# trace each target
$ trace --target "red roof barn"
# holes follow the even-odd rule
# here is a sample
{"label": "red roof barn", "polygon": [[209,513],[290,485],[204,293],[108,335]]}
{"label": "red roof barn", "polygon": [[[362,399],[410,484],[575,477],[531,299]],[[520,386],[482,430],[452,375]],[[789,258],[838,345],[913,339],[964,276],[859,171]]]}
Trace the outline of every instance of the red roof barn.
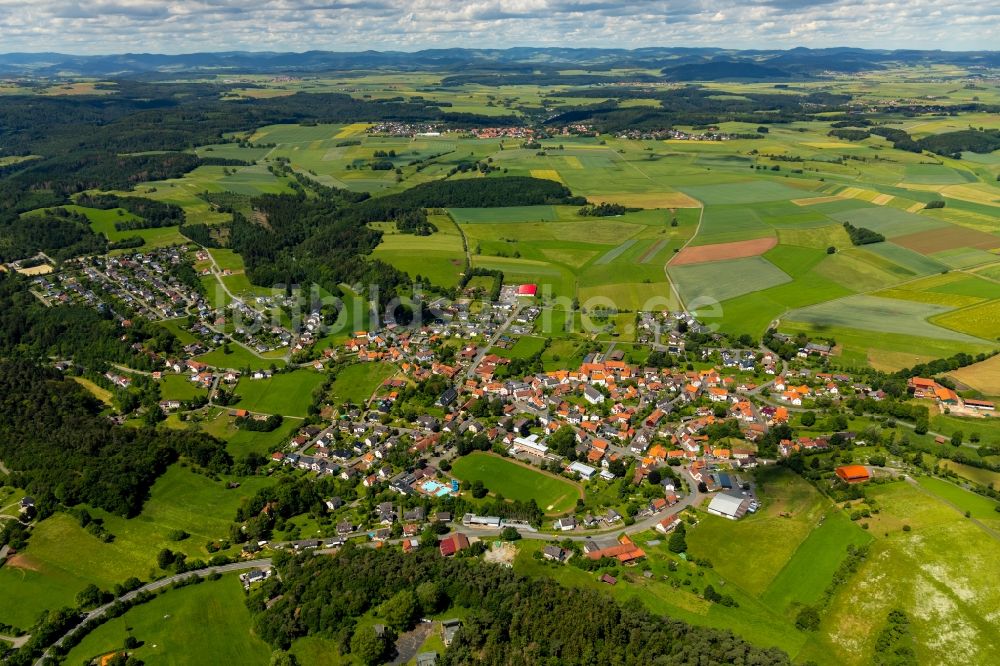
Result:
{"label": "red roof barn", "polygon": [[537,284],[523,284],[518,287],[518,295],[529,296],[536,296],[537,292]]}

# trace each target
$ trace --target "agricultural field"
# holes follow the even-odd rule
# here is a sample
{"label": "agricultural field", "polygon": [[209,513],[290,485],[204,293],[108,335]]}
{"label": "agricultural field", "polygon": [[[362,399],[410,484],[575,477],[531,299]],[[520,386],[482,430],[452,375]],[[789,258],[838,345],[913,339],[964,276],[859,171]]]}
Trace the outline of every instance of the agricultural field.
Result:
{"label": "agricultural field", "polygon": [[962,384],[980,392],[985,395],[995,396],[1000,394],[1000,356],[993,356],[985,361],[950,372],[949,376]]}
{"label": "agricultural field", "polygon": [[149,665],[164,664],[227,663],[265,666],[270,660],[270,648],[252,633],[250,612],[245,606],[242,586],[236,575],[228,575],[218,579],[163,592],[159,596],[96,628],[68,653],[67,663],[79,663],[121,649],[126,638],[133,635],[142,645],[129,653]]}
{"label": "agricultural field", "polygon": [[414,277],[418,276],[436,286],[447,287],[455,287],[464,268],[465,254],[461,232],[454,222],[445,215],[432,215],[429,220],[437,227],[437,231],[427,237],[400,233],[393,229],[382,229],[383,233],[382,240],[372,256],[404,271]]}
{"label": "agricultural field", "polygon": [[489,491],[509,499],[523,501],[535,500],[538,505],[545,513],[555,515],[564,513],[574,507],[577,499],[583,496],[583,492],[578,485],[570,481],[538,470],[529,466],[508,460],[492,454],[480,452],[474,452],[455,461],[451,473],[457,478],[463,481],[482,481]]}

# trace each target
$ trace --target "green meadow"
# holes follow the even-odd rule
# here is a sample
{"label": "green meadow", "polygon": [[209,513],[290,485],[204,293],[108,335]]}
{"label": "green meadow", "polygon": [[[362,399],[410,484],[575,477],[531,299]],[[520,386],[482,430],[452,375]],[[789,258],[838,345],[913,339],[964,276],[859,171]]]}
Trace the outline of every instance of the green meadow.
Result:
{"label": "green meadow", "polygon": [[135,637],[142,645],[128,653],[148,664],[218,664],[227,663],[265,666],[270,660],[271,648],[253,634],[251,615],[245,604],[242,586],[236,575],[227,575],[219,579],[162,592],[157,597],[94,629],[66,656],[67,663],[80,663],[121,649],[127,637]]}
{"label": "green meadow", "polygon": [[235,407],[246,409],[252,412],[270,414],[280,414],[284,416],[303,417],[307,416],[307,408],[313,401],[313,392],[325,382],[325,375],[310,369],[301,369],[290,372],[275,374],[266,379],[254,379],[248,375],[241,378],[235,388],[235,393],[241,398]]}

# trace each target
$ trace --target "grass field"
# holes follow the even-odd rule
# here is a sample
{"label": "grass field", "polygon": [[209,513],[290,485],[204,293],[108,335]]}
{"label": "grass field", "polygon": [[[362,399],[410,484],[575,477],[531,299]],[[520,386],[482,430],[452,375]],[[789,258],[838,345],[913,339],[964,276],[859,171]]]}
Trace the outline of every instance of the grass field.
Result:
{"label": "grass field", "polygon": [[245,607],[242,587],[236,575],[227,575],[220,579],[163,592],[157,597],[98,627],[84,638],[66,657],[66,663],[77,664],[121,648],[127,636],[133,636],[143,644],[129,653],[149,665],[241,664],[267,666],[272,650],[251,632],[251,612]]}
{"label": "grass field", "polygon": [[455,286],[464,267],[465,255],[461,235],[455,224],[445,215],[430,216],[430,221],[437,226],[438,231],[428,236],[417,236],[412,234],[392,233],[384,233],[382,240],[372,256],[393,265],[414,277],[418,275],[437,286],[450,287]]}
{"label": "grass field", "polygon": [[110,406],[113,405],[113,394],[108,390],[99,386],[92,381],[83,377],[73,377],[71,378],[85,388],[99,400],[106,405]]}
{"label": "grass field", "polygon": [[253,379],[249,377],[242,377],[234,390],[240,399],[236,406],[254,412],[303,417],[307,415],[307,408],[311,404],[314,390],[323,384],[326,376],[310,369],[304,369],[286,373],[276,374],[267,379]]}
{"label": "grass field", "polygon": [[[997,538],[962,517],[961,512],[942,501],[935,493],[941,492],[950,497],[952,490],[943,491],[935,484],[915,486],[901,482],[871,488],[867,493],[877,501],[881,512],[868,521],[875,540],[870,554],[855,577],[840,587],[822,621],[816,645],[799,657],[851,665],[869,663],[875,639],[890,608],[902,608],[909,616],[916,645],[916,663],[956,664],[987,663],[1000,651],[1000,634],[995,623],[988,621],[1000,601],[1000,589],[981,583],[1000,575],[1000,561],[989,555],[998,549]],[[909,525],[912,532],[903,532],[902,526]]]}
{"label": "grass field", "polygon": [[184,375],[169,374],[163,376],[160,382],[161,399],[166,400],[176,400],[187,401],[199,396],[203,396],[207,395],[207,390],[200,387],[190,380],[189,375]]}
{"label": "grass field", "polygon": [[491,454],[480,452],[474,452],[456,460],[453,465],[452,474],[462,481],[481,481],[493,494],[499,494],[508,499],[523,501],[534,499],[544,512],[554,515],[567,512],[574,507],[577,499],[583,496],[583,491],[573,482]]}
{"label": "grass field", "polygon": [[[88,509],[93,517],[103,519],[106,529],[116,537],[112,543],[104,543],[81,528],[77,520],[66,513],[57,513],[39,523],[34,529],[28,549],[0,569],[0,621],[28,627],[43,609],[73,605],[76,594],[90,582],[106,590],[132,575],[148,581],[156,570],[156,555],[162,547],[186,553],[191,558],[207,559],[210,553],[204,548],[208,541],[228,538],[229,526],[241,501],[271,481],[263,477],[240,479],[240,488],[227,490],[223,481],[213,481],[175,464],[155,484],[141,514],[129,520],[92,508]],[[171,541],[167,535],[173,530],[182,530],[192,535],[183,541]]]}
{"label": "grass field", "polygon": [[395,367],[381,363],[358,363],[345,367],[339,371],[330,392],[330,399],[333,404],[338,405],[347,401],[357,405],[365,404],[376,390],[397,371]]}
{"label": "grass field", "polygon": [[[750,594],[758,597],[764,594],[804,541],[816,530],[832,507],[810,484],[794,474],[785,471],[769,472],[759,477],[759,493],[765,500],[763,509],[745,519],[735,522],[716,516],[705,514],[697,528],[690,532],[688,538],[689,551],[693,555],[710,559],[718,573]],[[778,593],[785,593],[786,584],[782,583],[777,586]],[[791,514],[791,518],[782,517],[783,512]]]}
{"label": "grass field", "polygon": [[229,348],[231,353],[226,354],[222,346],[195,359],[217,368],[242,370],[247,369],[253,370],[260,369],[268,369],[273,365],[280,368],[285,366],[285,360],[278,358],[261,358],[239,343],[230,343]]}
{"label": "grass field", "polygon": [[298,428],[301,423],[298,419],[285,419],[281,426],[270,432],[257,432],[237,428],[232,417],[228,416],[228,410],[219,410],[217,414],[200,424],[200,429],[226,442],[226,448],[235,459],[239,459],[251,452],[265,455],[281,448],[288,443],[293,432]]}

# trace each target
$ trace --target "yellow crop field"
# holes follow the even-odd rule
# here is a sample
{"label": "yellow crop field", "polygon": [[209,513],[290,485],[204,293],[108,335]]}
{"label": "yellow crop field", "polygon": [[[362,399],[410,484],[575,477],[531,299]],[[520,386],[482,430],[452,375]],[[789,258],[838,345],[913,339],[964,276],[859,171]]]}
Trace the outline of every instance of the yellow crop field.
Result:
{"label": "yellow crop field", "polygon": [[933,318],[933,323],[957,331],[965,333],[989,340],[995,340],[1000,339],[1000,299],[963,309],[943,314]]}
{"label": "yellow crop field", "polygon": [[334,137],[338,139],[352,137],[364,133],[368,126],[368,123],[353,123],[342,128]]}
{"label": "yellow crop field", "polygon": [[531,169],[530,172],[532,177],[556,181],[562,183],[564,182],[557,170],[551,169]]}

